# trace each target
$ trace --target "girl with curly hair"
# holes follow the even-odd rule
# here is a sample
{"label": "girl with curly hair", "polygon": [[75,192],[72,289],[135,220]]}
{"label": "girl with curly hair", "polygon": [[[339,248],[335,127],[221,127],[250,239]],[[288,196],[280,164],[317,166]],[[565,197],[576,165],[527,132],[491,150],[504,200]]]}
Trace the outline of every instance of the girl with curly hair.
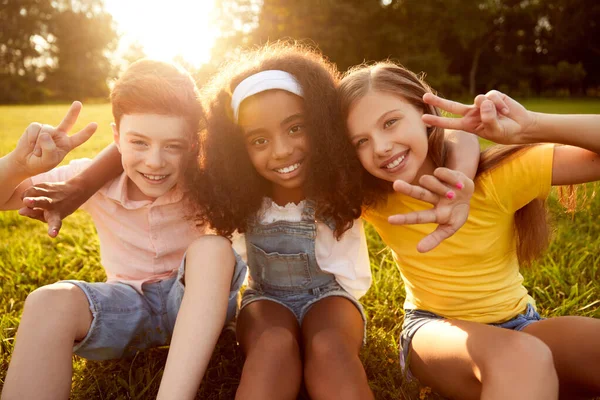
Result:
{"label": "girl with curly hair", "polygon": [[338,139],[344,135],[337,100],[337,71],[319,53],[297,45],[275,44],[242,54],[236,62],[220,72],[205,89],[207,128],[201,137],[201,164],[199,169],[190,171],[189,186],[198,205],[202,223],[208,223],[221,235],[229,237],[236,231],[244,234],[250,275],[248,287],[244,293],[237,323],[238,340],[246,356],[237,398],[259,398],[296,399],[303,380],[310,398],[373,399],[359,355],[365,336],[366,318],[358,299],[369,289],[371,278],[365,234],[359,217],[361,212],[360,181],[354,178],[361,168],[349,143]]}
{"label": "girl with curly hair", "polygon": [[[552,116],[530,113],[512,99],[494,92],[477,99],[474,107],[443,101],[430,93],[430,88],[415,74],[393,63],[380,63],[350,71],[340,84],[342,111],[347,123],[349,138],[368,176],[365,197],[370,206],[363,214],[392,249],[406,288],[405,316],[401,336],[401,360],[420,381],[446,397],[465,399],[555,399],[563,395],[600,394],[600,320],[576,316],[544,319],[537,313],[534,300],[523,285],[519,267],[532,261],[547,245],[549,236],[544,203],[552,185],[571,185],[600,179],[600,156],[598,152],[598,116]],[[447,126],[474,132],[507,143],[556,140],[581,147],[544,145],[497,146],[483,152],[474,184],[463,176],[436,168],[444,164],[443,128],[437,126]],[[428,207],[439,202],[450,188],[459,185],[467,190],[457,191],[459,197],[472,191],[469,216],[464,226],[432,252],[418,254],[414,245],[433,228],[428,223],[440,218]],[[441,118],[435,104],[466,117],[458,121]],[[498,118],[495,107],[503,113]],[[402,225],[417,222],[423,225]]]}

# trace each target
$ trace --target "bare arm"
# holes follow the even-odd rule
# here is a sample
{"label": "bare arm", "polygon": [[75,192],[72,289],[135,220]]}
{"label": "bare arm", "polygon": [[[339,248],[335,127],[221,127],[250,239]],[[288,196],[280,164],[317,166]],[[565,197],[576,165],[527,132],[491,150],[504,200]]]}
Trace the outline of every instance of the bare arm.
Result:
{"label": "bare arm", "polygon": [[122,172],[121,156],[115,145],[111,144],[96,156],[88,168],[65,182],[53,183],[41,183],[30,187],[22,193],[23,200],[20,204],[19,214],[48,223],[48,234],[52,237],[57,236],[62,225],[62,220],[80,207],[107,182],[116,177]]}
{"label": "bare arm", "polygon": [[556,186],[561,185],[569,185],[590,182],[600,180],[600,154],[579,147],[569,146],[556,146],[554,150],[554,156],[552,170],[552,185]]}
{"label": "bare arm", "polygon": [[600,115],[587,114],[574,115],[546,114],[531,112],[535,122],[531,126],[523,135],[523,142],[529,143],[548,142],[564,144],[584,148],[600,154]]}
{"label": "bare arm", "polygon": [[448,147],[448,152],[446,164],[447,168],[461,172],[469,178],[474,179],[478,168],[480,153],[480,149],[479,142],[476,135],[462,131],[447,131],[445,135],[446,144]]}

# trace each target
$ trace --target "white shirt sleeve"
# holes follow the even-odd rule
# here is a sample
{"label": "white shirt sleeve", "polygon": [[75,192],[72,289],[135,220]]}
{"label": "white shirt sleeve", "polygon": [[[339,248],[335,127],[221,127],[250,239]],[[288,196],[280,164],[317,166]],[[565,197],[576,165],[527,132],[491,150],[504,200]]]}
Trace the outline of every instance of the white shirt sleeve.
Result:
{"label": "white shirt sleeve", "polygon": [[354,220],[353,227],[344,233],[339,241],[335,238],[332,230],[325,223],[317,222],[317,236],[315,246],[316,258],[321,270],[334,274],[338,283],[353,296],[358,299],[364,295],[371,286],[372,280],[366,237],[362,219]]}

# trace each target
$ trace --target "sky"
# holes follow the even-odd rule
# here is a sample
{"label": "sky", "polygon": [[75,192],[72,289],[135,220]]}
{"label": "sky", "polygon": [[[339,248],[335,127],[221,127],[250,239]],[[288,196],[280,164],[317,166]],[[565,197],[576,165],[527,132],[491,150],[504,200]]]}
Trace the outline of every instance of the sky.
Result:
{"label": "sky", "polygon": [[104,0],[106,11],[112,15],[117,25],[117,29],[121,36],[118,52],[123,52],[133,43],[137,42],[142,46],[147,57],[167,61],[172,61],[174,57],[180,55],[188,62],[196,67],[208,61],[210,57],[210,52],[218,33],[217,29],[211,22],[212,13],[215,0]]}

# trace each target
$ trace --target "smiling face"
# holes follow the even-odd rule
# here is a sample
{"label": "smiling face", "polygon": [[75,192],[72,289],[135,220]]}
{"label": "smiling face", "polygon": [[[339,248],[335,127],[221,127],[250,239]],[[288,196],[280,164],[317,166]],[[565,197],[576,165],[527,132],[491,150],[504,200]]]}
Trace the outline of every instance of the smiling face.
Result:
{"label": "smiling face", "polygon": [[238,122],[243,131],[244,139],[250,159],[257,172],[264,178],[272,183],[272,198],[276,203],[285,205],[289,202],[299,202],[304,198],[303,187],[308,168],[308,138],[304,123],[304,105],[301,97],[283,90],[268,90],[245,99],[240,107]]}
{"label": "smiling face", "polygon": [[428,149],[427,128],[421,119],[422,112],[399,96],[385,91],[370,90],[367,94],[354,102],[349,109],[347,123],[350,140],[355,147],[361,163],[370,174],[378,178],[391,182],[399,179],[411,183],[420,177],[427,170],[433,168],[428,156]]}
{"label": "smiling face", "polygon": [[119,126],[119,130],[113,125],[114,140],[118,147],[122,157],[123,168],[133,185],[128,185],[128,197],[133,200],[153,200],[165,194],[181,181],[186,161],[190,154],[190,142],[185,118],[181,117],[152,114],[127,114],[122,116]]}

